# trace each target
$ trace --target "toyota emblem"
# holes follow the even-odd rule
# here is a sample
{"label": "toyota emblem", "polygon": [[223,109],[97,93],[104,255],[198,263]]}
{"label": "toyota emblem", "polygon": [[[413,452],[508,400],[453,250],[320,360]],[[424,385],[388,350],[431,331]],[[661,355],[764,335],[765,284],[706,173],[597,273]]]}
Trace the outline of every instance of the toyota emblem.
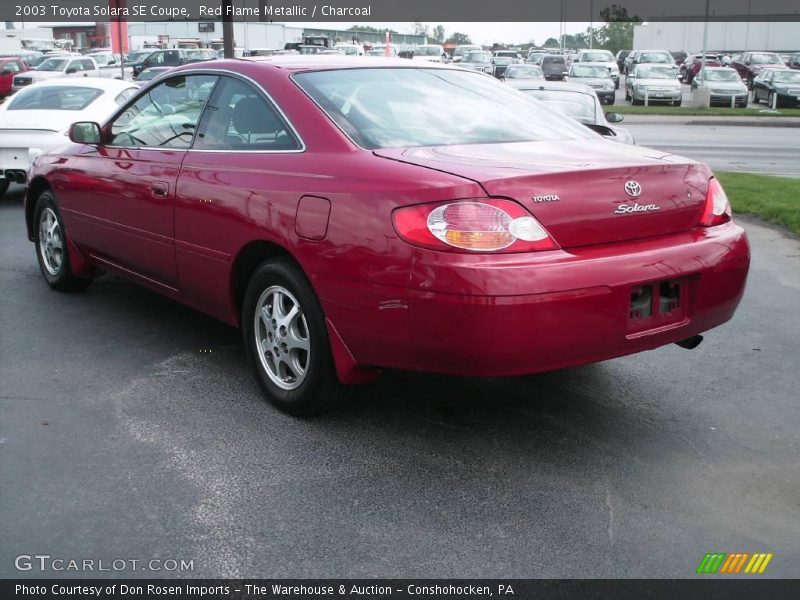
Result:
{"label": "toyota emblem", "polygon": [[636,181],[630,180],[625,183],[624,188],[626,194],[631,197],[637,197],[641,195],[642,189],[640,184]]}

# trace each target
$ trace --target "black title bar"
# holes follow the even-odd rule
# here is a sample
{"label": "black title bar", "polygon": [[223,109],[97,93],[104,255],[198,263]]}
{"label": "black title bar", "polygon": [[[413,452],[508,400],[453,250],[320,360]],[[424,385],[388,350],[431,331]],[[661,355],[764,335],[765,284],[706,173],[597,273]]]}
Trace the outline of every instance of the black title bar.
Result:
{"label": "black title bar", "polygon": [[[800,21],[800,4],[795,0],[711,0],[707,3],[701,0],[389,0],[232,0],[229,16],[238,21],[281,21],[412,22],[602,22],[608,18],[655,21]],[[220,21],[226,14],[223,0],[43,0],[39,2],[4,0],[0,4],[0,21],[64,23],[117,20],[140,21]]]}

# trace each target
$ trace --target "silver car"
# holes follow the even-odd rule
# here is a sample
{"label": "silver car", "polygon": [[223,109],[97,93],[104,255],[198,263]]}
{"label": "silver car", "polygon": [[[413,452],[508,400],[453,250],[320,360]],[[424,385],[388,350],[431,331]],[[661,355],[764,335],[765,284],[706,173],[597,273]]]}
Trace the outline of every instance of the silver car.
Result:
{"label": "silver car", "polygon": [[726,106],[730,106],[733,100],[737,107],[746,107],[748,98],[748,89],[735,69],[727,67],[705,67],[692,81],[692,88],[708,92],[711,105],[720,104]]}
{"label": "silver car", "polygon": [[607,104],[614,104],[615,100],[615,86],[608,68],[604,63],[572,63],[567,79],[576,83],[581,83],[587,85],[595,90],[601,102]]}
{"label": "silver car", "polygon": [[604,113],[602,105],[593,89],[580,83],[564,82],[554,82],[518,79],[507,79],[506,84],[543,103],[553,110],[576,120],[601,135],[615,141],[630,144],[635,144],[634,136],[627,130],[615,125],[625,119],[622,114],[612,112]]}
{"label": "silver car", "polygon": [[620,84],[620,74],[617,62],[612,53],[606,50],[582,50],[579,54],[574,64],[579,63],[591,63],[596,64],[600,63],[607,67],[612,80],[613,80],[615,89],[618,89]]}
{"label": "silver car", "polygon": [[680,106],[682,102],[682,92],[681,83],[676,79],[673,66],[654,64],[640,64],[635,66],[627,78],[625,84],[625,100],[630,100],[633,105],[637,105],[645,103],[664,102],[670,103],[675,106]]}

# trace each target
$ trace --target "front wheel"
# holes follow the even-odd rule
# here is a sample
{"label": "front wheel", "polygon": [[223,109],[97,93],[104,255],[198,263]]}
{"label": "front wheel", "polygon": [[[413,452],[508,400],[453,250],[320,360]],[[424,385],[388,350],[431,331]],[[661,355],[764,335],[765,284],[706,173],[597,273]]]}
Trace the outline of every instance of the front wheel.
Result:
{"label": "front wheel", "polygon": [[63,220],[58,209],[54,195],[49,191],[45,191],[38,197],[35,212],[35,221],[34,239],[37,257],[42,275],[50,287],[59,291],[66,292],[77,291],[83,289],[91,283],[91,279],[87,279],[76,276],[72,270]]}
{"label": "front wheel", "polygon": [[8,179],[2,179],[4,180],[0,180],[0,197],[2,197],[8,189],[10,185],[10,183]]}
{"label": "front wheel", "polygon": [[278,258],[263,262],[252,276],[246,290],[242,313],[242,327],[245,346],[259,383],[267,399],[280,410],[296,416],[308,416],[329,410],[342,400],[346,388],[338,381],[331,352],[324,315],[311,285],[294,262],[286,258]]}
{"label": "front wheel", "polygon": [[757,94],[757,91],[754,87],[752,97],[752,101],[754,104],[758,104],[761,102],[760,101]]}

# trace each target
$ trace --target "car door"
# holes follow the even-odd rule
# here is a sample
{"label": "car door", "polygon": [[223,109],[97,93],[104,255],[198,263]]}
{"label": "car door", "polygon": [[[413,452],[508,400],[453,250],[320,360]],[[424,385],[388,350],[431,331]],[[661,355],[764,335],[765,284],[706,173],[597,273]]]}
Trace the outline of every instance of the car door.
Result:
{"label": "car door", "polygon": [[770,85],[771,73],[767,73],[764,77],[758,78],[754,80],[753,85],[753,89],[754,99],[767,101],[768,93],[768,86]]}
{"label": "car door", "polygon": [[205,103],[218,78],[212,75],[171,76],[145,93],[135,96],[103,129],[103,144],[91,147],[71,158],[70,180],[62,187],[71,216],[69,226],[75,242],[84,247],[97,258],[170,288],[177,288],[174,243],[174,206],[176,182],[181,164],[191,143]]}
{"label": "car door", "polygon": [[83,69],[83,76],[99,76],[99,69],[96,63],[93,59],[82,59],[81,62]]}
{"label": "car door", "polygon": [[65,76],[72,77],[80,77],[85,76],[83,62],[81,59],[74,59],[68,63],[64,72]]}
{"label": "car door", "polygon": [[270,235],[286,236],[273,240],[287,247],[295,231],[294,221],[299,199],[307,190],[307,177],[298,177],[298,173],[314,173],[315,157],[306,153],[298,135],[274,102],[252,83],[233,76],[223,76],[215,89],[198,128],[197,136],[183,163],[177,189],[175,212],[175,247],[181,290],[194,306],[210,314],[224,317],[229,306],[230,263],[244,240]]}

